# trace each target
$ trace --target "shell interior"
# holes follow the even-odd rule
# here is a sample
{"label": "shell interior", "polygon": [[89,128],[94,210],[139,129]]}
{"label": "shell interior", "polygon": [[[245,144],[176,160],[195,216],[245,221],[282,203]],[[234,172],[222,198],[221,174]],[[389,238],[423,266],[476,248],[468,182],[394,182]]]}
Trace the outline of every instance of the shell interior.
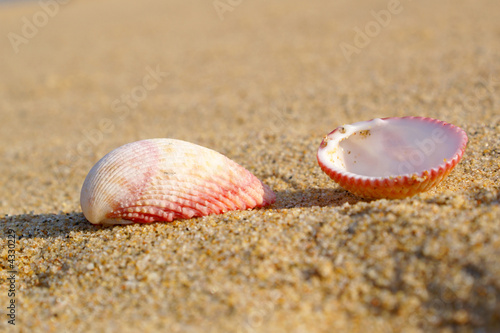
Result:
{"label": "shell interior", "polygon": [[364,177],[381,177],[385,178],[413,174],[419,174],[427,170],[436,169],[455,157],[466,142],[466,135],[460,128],[434,119],[415,117],[396,118],[376,119],[343,126],[338,128],[326,137],[318,153],[318,158],[330,168],[343,173],[348,173]]}

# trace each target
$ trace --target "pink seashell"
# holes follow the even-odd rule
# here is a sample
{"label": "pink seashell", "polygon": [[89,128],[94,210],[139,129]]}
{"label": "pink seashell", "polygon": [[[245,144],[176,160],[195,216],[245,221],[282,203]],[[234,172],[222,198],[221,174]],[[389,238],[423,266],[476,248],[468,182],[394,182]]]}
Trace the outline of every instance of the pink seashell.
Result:
{"label": "pink seashell", "polygon": [[169,139],[150,139],[127,144],[112,151],[106,155],[91,169],[82,186],[80,203],[85,216],[92,224],[113,224],[148,223],[159,221],[169,221],[222,213],[232,210],[241,210],[265,206],[275,201],[275,193],[246,169],[223,155],[207,148],[179,140]]}
{"label": "pink seashell", "polygon": [[324,172],[345,189],[359,196],[367,198],[405,198],[429,190],[443,180],[458,163],[462,157],[468,140],[466,133],[459,127],[434,119],[421,117],[405,117],[376,119],[342,126],[334,130],[324,138],[317,152],[318,163]]}

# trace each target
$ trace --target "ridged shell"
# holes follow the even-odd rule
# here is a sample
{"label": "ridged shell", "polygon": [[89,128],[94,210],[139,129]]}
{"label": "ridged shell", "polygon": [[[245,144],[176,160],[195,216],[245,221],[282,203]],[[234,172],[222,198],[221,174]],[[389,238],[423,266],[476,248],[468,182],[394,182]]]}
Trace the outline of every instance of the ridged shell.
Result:
{"label": "ridged shell", "polygon": [[390,118],[376,119],[342,126],[334,130],[324,138],[318,150],[317,156],[318,162],[323,171],[342,187],[359,196],[367,198],[405,198],[426,191],[435,186],[445,178],[458,163],[462,157],[468,140],[465,132],[458,127],[432,118],[416,117],[407,117],[397,118]]}
{"label": "ridged shell", "polygon": [[183,141],[171,139],[150,139],[127,144],[108,153],[91,169],[82,186],[80,202],[85,217],[93,224],[112,224],[147,223],[159,221],[171,222],[175,219],[183,219],[221,213],[232,210],[241,210],[265,206],[275,201],[275,195],[271,189],[243,167],[219,153],[204,147]]}

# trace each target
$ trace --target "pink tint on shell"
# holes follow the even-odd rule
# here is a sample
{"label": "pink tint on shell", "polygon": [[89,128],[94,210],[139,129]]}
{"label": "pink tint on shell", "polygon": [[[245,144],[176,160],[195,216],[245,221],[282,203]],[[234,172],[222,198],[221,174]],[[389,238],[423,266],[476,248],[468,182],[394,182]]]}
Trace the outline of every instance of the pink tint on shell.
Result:
{"label": "pink tint on shell", "polygon": [[163,139],[153,139],[135,142],[118,148],[101,159],[92,169],[86,179],[82,188],[81,203],[83,212],[90,222],[111,224],[132,223],[170,222],[176,219],[183,219],[265,206],[274,202],[276,198],[272,190],[239,164],[212,150],[179,140]]}
{"label": "pink tint on shell", "polygon": [[[408,197],[428,190],[442,181],[460,161],[464,153],[467,142],[467,134],[461,129],[451,124],[430,118],[418,117],[403,117],[401,118],[385,118],[372,120],[339,127],[324,138],[318,150],[317,159],[322,170],[331,178],[345,189],[359,196],[367,198],[385,198],[392,199]],[[378,153],[368,157],[370,164],[360,166],[361,169],[365,168],[370,173],[376,174],[382,172],[378,166],[391,163],[391,158],[400,158],[399,165],[390,165],[392,169],[399,166],[399,173],[386,175],[370,176],[351,172],[347,166],[346,149],[349,145],[340,146],[342,142],[354,134],[367,139],[363,141],[362,149],[347,152],[350,159],[357,152],[371,152],[370,144],[373,144],[373,152],[381,148],[380,143],[375,140],[370,141],[370,131],[380,130],[387,128],[385,137],[392,137],[395,147],[382,154]],[[426,148],[425,143],[429,143],[428,138],[419,134],[420,131],[426,131],[433,134],[435,129],[440,129],[452,141],[443,143],[438,140],[438,136],[433,144],[439,154],[446,150],[447,157],[441,156],[440,162],[433,162],[440,157]],[[420,155],[433,161],[430,166],[421,170],[417,169],[412,171],[406,165],[411,165],[402,156],[407,157],[417,153],[421,149]],[[412,125],[401,131],[397,127],[398,122]],[[398,146],[406,148],[400,156],[394,153]],[[409,147],[404,145],[406,137],[411,137]],[[413,137],[407,132],[414,131],[417,136]],[[424,161],[420,164],[427,165],[430,161]],[[396,123],[391,129],[390,122]],[[427,148],[434,146],[428,144]],[[442,147],[445,143],[449,146]],[[366,155],[361,157],[366,159]],[[401,172],[406,170],[410,172]]]}

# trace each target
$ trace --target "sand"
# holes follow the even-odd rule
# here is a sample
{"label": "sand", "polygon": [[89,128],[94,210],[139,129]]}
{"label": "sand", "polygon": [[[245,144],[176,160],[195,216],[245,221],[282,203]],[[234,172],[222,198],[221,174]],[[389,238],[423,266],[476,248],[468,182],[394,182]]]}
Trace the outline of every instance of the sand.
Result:
{"label": "sand", "polygon": [[[73,1],[44,8],[37,1],[0,4],[0,186],[1,239],[0,331],[39,332],[364,332],[498,332],[500,328],[500,30],[499,1],[402,1],[396,8],[393,1],[202,1]],[[92,225],[84,218],[79,205],[80,188],[89,169],[102,155],[127,142],[156,137],[183,139],[219,151],[246,167],[277,193],[277,203],[266,208],[161,224],[106,227]],[[325,175],[316,163],[316,151],[323,136],[338,126],[371,118],[409,115],[434,117],[464,128],[470,139],[464,158],[445,181],[431,191],[403,200],[363,200],[343,190]],[[9,229],[15,233],[15,297],[9,297],[8,269]],[[15,326],[8,324],[7,307],[13,298],[16,303]],[[367,28],[369,36],[355,36]]]}

